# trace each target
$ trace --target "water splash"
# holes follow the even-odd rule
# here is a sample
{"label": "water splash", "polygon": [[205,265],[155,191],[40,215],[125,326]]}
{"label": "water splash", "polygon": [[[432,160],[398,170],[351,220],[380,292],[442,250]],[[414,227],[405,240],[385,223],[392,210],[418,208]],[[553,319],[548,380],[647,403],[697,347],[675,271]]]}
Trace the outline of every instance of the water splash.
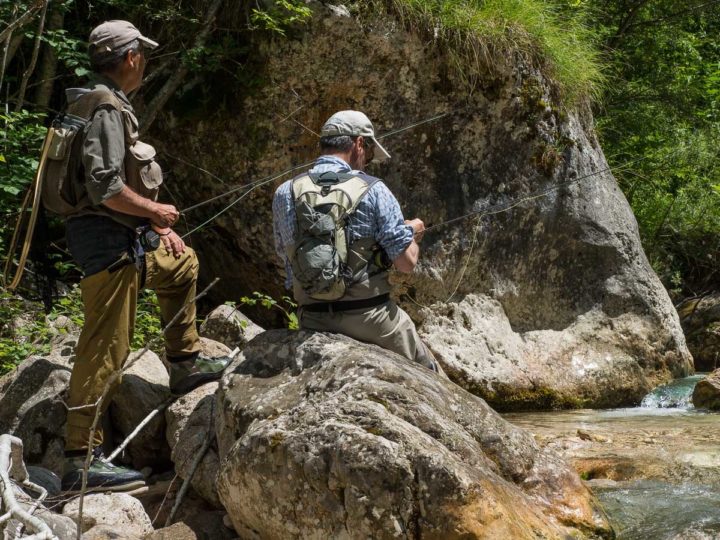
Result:
{"label": "water splash", "polygon": [[682,409],[687,410],[693,408],[692,399],[692,393],[696,384],[705,377],[705,374],[697,374],[697,375],[675,380],[670,383],[657,388],[643,398],[640,407],[648,409]]}

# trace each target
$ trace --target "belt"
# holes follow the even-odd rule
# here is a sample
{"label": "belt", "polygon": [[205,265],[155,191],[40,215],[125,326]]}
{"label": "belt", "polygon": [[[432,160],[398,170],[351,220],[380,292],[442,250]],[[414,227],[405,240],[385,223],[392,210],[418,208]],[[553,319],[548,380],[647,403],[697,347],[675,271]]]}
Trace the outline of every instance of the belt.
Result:
{"label": "belt", "polygon": [[377,306],[389,301],[390,297],[389,293],[384,294],[367,299],[344,301],[327,302],[310,304],[300,306],[304,311],[313,312],[329,313],[347,311],[357,309],[363,309]]}

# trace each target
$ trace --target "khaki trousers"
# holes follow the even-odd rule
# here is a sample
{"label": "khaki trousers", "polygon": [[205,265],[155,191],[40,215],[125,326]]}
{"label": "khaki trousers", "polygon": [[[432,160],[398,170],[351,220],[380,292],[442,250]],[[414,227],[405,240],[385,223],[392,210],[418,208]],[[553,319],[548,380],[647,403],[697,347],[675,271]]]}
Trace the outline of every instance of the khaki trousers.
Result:
{"label": "khaki trousers", "polygon": [[435,358],[419,337],[414,324],[409,315],[391,300],[385,303],[372,308],[329,313],[310,312],[306,310],[300,309],[300,325],[302,329],[340,333],[360,341],[374,344],[399,354],[410,360],[417,362],[432,370],[437,371]]}
{"label": "khaki trousers", "polygon": [[[80,285],[84,309],[85,321],[79,339],[69,387],[66,441],[66,452],[87,448],[90,431],[95,415],[97,402],[102,395],[111,374],[121,371],[127,360],[134,330],[140,275],[135,265],[128,265],[112,273],[105,270],[82,279]],[[162,247],[145,255],[146,287],[156,291],[163,322],[168,322],[195,297],[199,263],[191,247],[177,260]],[[165,333],[165,348],[168,356],[182,357],[200,351],[199,338],[195,324],[196,308],[194,301]],[[119,384],[119,378],[102,401],[101,412],[107,408]],[[96,446],[103,443],[102,429],[97,426],[92,444]]]}

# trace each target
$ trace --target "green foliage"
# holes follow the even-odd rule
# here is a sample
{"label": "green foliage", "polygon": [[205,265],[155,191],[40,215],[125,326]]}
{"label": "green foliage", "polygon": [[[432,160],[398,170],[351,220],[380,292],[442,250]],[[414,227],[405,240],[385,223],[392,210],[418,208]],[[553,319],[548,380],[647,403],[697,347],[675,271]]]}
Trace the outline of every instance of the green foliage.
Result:
{"label": "green foliage", "polygon": [[[267,309],[277,309],[282,313],[287,323],[288,330],[299,330],[299,321],[295,309],[297,305],[289,296],[283,296],[279,302],[268,295],[255,291],[252,297],[243,296],[238,303],[241,305],[254,306],[259,305]],[[236,308],[236,304],[232,302],[226,302],[226,305],[230,305]]]}
{"label": "green foliage", "polygon": [[454,61],[456,71],[473,83],[485,73],[494,74],[496,64],[512,62],[515,52],[531,60],[539,60],[549,75],[556,80],[568,101],[583,96],[599,96],[604,83],[603,68],[596,47],[594,34],[585,23],[585,9],[581,3],[575,2],[528,0],[389,0],[390,6],[412,25],[421,28],[445,45]]}
{"label": "green foliage", "polygon": [[156,339],[161,333],[163,328],[156,294],[153,290],[146,289],[139,294],[134,336],[131,346],[134,349],[141,349],[153,340],[156,345],[150,348],[156,353],[161,354],[163,349],[163,341]]}
{"label": "green foliage", "polygon": [[[603,147],[616,169],[616,177],[625,192],[637,218],[646,253],[667,287],[678,293],[715,286],[717,261],[720,255],[716,239],[720,233],[720,152],[717,143],[720,132],[720,46],[717,37],[720,27],[720,14],[717,9],[688,6],[669,0],[657,0],[639,3],[640,7],[630,13],[619,2],[607,0],[596,5],[596,24],[604,38],[613,70],[613,84],[609,87],[604,106],[597,115]],[[639,158],[644,160],[625,168],[622,164]]]}
{"label": "green foliage", "polygon": [[250,19],[252,24],[256,28],[272,32],[280,35],[285,36],[288,29],[296,25],[306,23],[312,16],[312,10],[299,0],[275,0],[268,9],[261,9],[253,8]]}
{"label": "green foliage", "polygon": [[78,77],[82,77],[90,74],[90,68],[86,50],[87,46],[86,42],[71,35],[67,29],[59,29],[57,30],[48,30],[43,36],[42,40],[54,50],[57,57],[62,63]]}
{"label": "green foliage", "polygon": [[23,360],[29,356],[36,354],[46,354],[50,349],[49,341],[52,333],[46,321],[41,304],[27,301],[0,288],[0,376],[11,370]]}
{"label": "green foliage", "polygon": [[[29,301],[0,288],[0,376],[12,369],[28,357],[34,355],[41,355],[49,353],[51,348],[51,340],[55,332],[48,324],[61,316],[67,317],[78,329],[82,327],[84,320],[82,301],[79,287],[75,286],[69,294],[58,299],[49,314],[45,315],[42,304]],[[150,348],[160,355],[163,349],[163,340],[157,338],[161,335],[162,327],[156,294],[152,291],[144,289],[139,296],[134,337],[130,347],[135,350],[141,349],[152,341],[155,346]]]}
{"label": "green foliage", "polygon": [[0,251],[4,255],[8,237],[12,232],[17,212],[21,204],[23,195],[32,181],[35,173],[42,144],[46,131],[43,125],[44,115],[22,110],[18,113],[10,112],[0,114],[0,215],[2,219],[0,223]]}

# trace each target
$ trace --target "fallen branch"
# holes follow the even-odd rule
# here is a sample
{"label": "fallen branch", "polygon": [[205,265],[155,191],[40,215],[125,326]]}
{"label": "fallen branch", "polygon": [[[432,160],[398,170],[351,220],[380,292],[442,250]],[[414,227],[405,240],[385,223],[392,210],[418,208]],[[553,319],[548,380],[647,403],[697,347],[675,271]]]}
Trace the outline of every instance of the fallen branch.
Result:
{"label": "fallen branch", "polygon": [[169,399],[149,413],[145,418],[126,438],[105,460],[107,462],[112,462],[127,446],[142,429],[156,416],[165,409],[172,403],[173,399]]}
{"label": "fallen branch", "polygon": [[164,526],[168,527],[171,525],[176,513],[179,508],[186,493],[190,486],[191,481],[201,461],[207,452],[213,439],[214,427],[213,419],[214,415],[214,408],[215,402],[211,401],[210,423],[205,441],[199,452],[196,454],[189,471],[179,491],[172,509],[166,521]]}
{"label": "fallen branch", "polygon": [[[23,540],[58,540],[49,527],[44,521],[32,514],[39,504],[46,498],[47,492],[44,488],[30,481],[28,473],[23,461],[23,444],[21,439],[6,434],[0,436],[0,490],[2,494],[2,500],[6,513],[0,517],[0,524],[13,518],[36,533],[30,536],[26,536]],[[30,511],[24,510],[16,500],[11,481],[11,477],[28,489],[40,494]]]}

